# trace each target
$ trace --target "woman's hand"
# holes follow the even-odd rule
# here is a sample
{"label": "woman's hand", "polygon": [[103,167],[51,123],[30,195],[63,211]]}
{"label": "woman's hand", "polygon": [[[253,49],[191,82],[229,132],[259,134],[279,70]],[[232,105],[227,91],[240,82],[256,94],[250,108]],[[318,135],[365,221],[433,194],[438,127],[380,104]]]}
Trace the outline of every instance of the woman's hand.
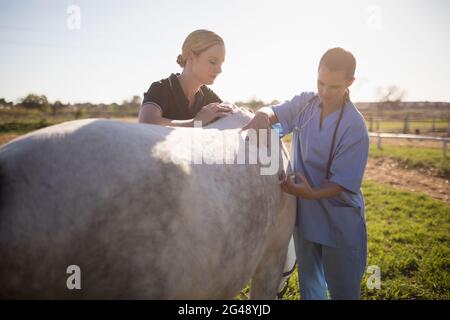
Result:
{"label": "woman's hand", "polygon": [[202,121],[202,126],[204,126],[218,119],[227,115],[234,110],[230,107],[226,105],[221,105],[221,104],[217,102],[215,103],[211,103],[203,107],[202,108],[197,114],[194,118],[194,121]]}
{"label": "woman's hand", "polygon": [[[306,178],[298,173],[293,173],[287,176],[282,172],[279,178],[282,191],[293,195],[299,197],[306,199],[311,200],[315,199],[315,194],[309,183]],[[295,183],[295,178],[296,176],[300,179],[300,183]]]}

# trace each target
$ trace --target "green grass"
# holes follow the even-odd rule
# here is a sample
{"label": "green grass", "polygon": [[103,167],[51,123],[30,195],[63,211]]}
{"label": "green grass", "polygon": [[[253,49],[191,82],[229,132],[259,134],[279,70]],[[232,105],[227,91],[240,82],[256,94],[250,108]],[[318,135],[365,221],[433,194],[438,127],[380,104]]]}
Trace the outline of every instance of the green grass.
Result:
{"label": "green grass", "polygon": [[[380,132],[398,132],[403,131],[404,127],[404,121],[380,121]],[[409,132],[413,134],[417,128],[422,132],[430,132],[432,129],[432,121],[411,121],[409,124]],[[435,131],[445,131],[448,126],[448,121],[435,121]],[[375,131],[377,127],[376,126],[376,122],[374,119],[372,126],[373,131]],[[367,129],[370,127],[370,121],[366,120]]]}
{"label": "green grass", "polygon": [[[364,181],[363,189],[367,210],[366,215],[368,234],[368,266],[375,265],[381,269],[381,289],[368,289],[366,284],[371,274],[367,272],[361,284],[361,299],[450,299],[450,207],[425,195],[411,192],[399,191],[392,187],[368,181]],[[297,271],[289,278],[289,287],[283,299],[299,299]],[[248,293],[248,287],[243,291]]]}
{"label": "green grass", "polygon": [[44,119],[38,121],[37,120],[26,122],[21,121],[19,122],[0,123],[0,133],[10,133],[25,134],[32,131],[36,130],[52,125],[62,122],[60,121],[51,121]]}
{"label": "green grass", "polygon": [[371,144],[369,150],[369,156],[376,158],[390,158],[396,160],[402,165],[411,168],[435,168],[438,174],[449,179],[450,175],[450,164],[449,153],[446,158],[443,158],[442,149],[431,148],[410,146],[403,146],[384,144],[381,150],[377,149],[376,144]]}
{"label": "green grass", "polygon": [[368,290],[366,286],[362,285],[362,297],[368,299],[450,299],[450,207],[423,194],[401,191],[391,187],[371,182],[365,182],[363,188],[367,209],[367,224],[369,240],[369,247],[368,265],[377,265],[381,268],[382,278],[381,290]]}

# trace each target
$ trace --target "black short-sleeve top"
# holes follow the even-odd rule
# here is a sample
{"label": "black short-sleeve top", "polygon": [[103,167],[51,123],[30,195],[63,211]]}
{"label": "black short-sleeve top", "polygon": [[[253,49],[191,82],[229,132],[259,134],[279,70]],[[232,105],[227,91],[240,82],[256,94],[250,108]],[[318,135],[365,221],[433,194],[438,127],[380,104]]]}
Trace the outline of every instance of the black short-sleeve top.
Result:
{"label": "black short-sleeve top", "polygon": [[148,91],[144,93],[144,97],[142,105],[149,103],[155,104],[162,110],[162,117],[174,120],[185,120],[194,118],[202,107],[214,102],[222,102],[222,100],[210,89],[205,85],[201,86],[199,90],[196,94],[193,106],[189,109],[189,102],[184,93],[178,79],[177,74],[171,74],[168,78],[152,83]]}

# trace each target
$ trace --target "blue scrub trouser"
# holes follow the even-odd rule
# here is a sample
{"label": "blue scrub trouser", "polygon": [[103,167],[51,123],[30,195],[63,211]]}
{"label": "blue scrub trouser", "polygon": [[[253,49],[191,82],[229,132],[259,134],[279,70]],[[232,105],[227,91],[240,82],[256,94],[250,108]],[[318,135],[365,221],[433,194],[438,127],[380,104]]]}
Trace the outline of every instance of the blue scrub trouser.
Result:
{"label": "blue scrub trouser", "polygon": [[310,300],[324,300],[328,299],[328,295],[327,288],[330,292],[331,299],[355,300],[360,298],[360,287],[362,278],[365,272],[367,256],[367,245],[365,240],[359,247],[343,248],[335,248],[312,242],[304,239],[302,235],[299,234],[297,226],[294,231],[294,238],[297,261],[299,272],[299,282],[301,299]]}

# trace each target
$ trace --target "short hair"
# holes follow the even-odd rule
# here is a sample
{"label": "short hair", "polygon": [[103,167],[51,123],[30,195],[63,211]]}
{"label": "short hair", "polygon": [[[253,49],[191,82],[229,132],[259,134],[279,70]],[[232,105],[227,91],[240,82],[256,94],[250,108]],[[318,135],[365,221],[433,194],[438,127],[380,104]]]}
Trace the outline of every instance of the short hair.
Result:
{"label": "short hair", "polygon": [[356,66],[356,60],[352,53],[340,47],[335,47],[337,48],[332,48],[326,51],[320,59],[319,68],[324,65],[331,71],[344,71],[345,73],[346,79],[353,79],[354,77]]}
{"label": "short hair", "polygon": [[203,29],[199,29],[192,32],[187,36],[183,44],[182,49],[182,53],[178,55],[177,59],[177,63],[183,68],[185,67],[187,59],[188,52],[192,52],[197,56],[211,47],[218,44],[224,45],[224,41],[220,36],[213,32],[208,30]]}

